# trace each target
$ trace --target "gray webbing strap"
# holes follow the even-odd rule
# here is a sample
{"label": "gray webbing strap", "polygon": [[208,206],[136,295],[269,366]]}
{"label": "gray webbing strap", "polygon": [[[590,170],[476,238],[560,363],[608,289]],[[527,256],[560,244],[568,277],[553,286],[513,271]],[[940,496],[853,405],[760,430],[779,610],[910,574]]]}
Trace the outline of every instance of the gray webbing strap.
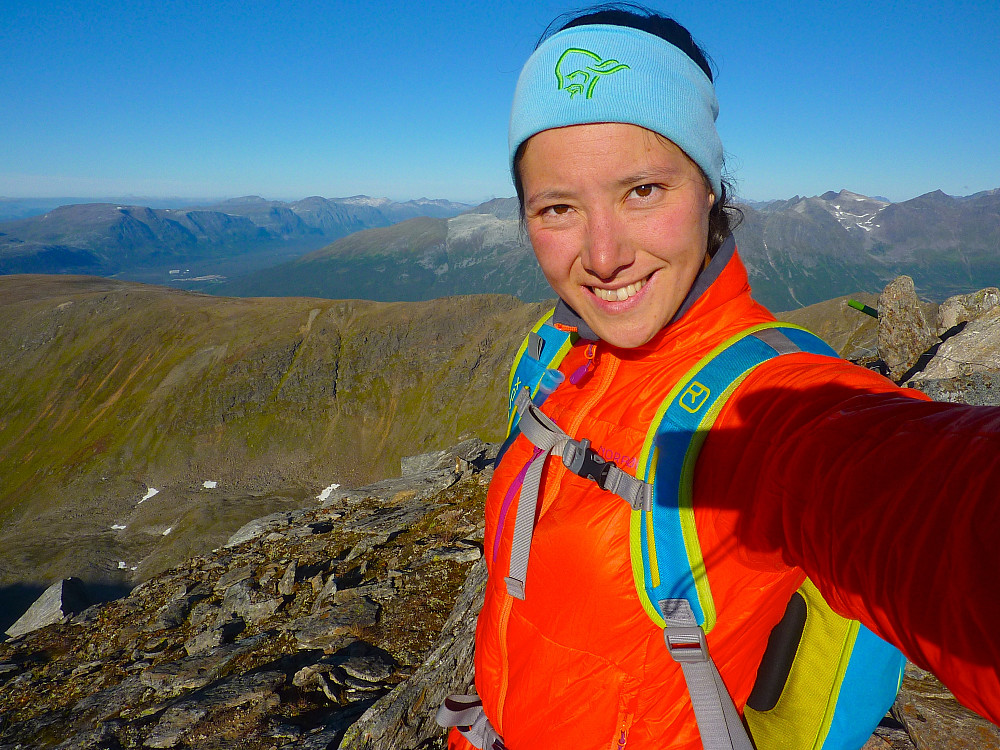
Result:
{"label": "gray webbing strap", "polygon": [[791,341],[780,329],[772,328],[766,328],[751,334],[756,338],[771,346],[779,355],[798,352],[802,351],[801,348]]}
{"label": "gray webbing strap", "polygon": [[519,494],[512,541],[509,573],[505,580],[507,589],[511,596],[523,600],[525,596],[525,583],[536,510],[544,464],[550,453],[569,440],[569,436],[558,427],[551,419],[532,404],[527,388],[523,388],[519,393],[515,403],[520,416],[519,429],[542,453],[534,457],[527,469]]}
{"label": "gray webbing strap", "polygon": [[456,727],[459,731],[473,746],[482,750],[506,750],[502,739],[489,722],[482,707],[482,702],[477,695],[449,695],[438,709],[434,720],[439,726],[447,728]]}
{"label": "gray webbing strap", "polygon": [[680,664],[692,703],[704,750],[753,750],[753,745],[717,668],[709,653],[704,631],[696,622],[689,603],[685,600],[668,600],[660,603],[665,615],[670,612],[664,632],[665,644],[672,658]]}
{"label": "gray webbing strap", "polygon": [[512,543],[509,573],[505,580],[510,595],[523,600],[525,596],[525,581],[541,480],[546,460],[550,454],[560,456],[567,469],[580,476],[592,479],[600,486],[625,500],[634,509],[650,510],[652,506],[652,485],[629,475],[612,462],[606,461],[591,449],[588,440],[575,441],[532,402],[527,388],[522,388],[515,400],[515,407],[520,415],[518,426],[523,435],[542,452],[534,458],[528,467],[519,494]]}
{"label": "gray webbing strap", "polygon": [[[552,453],[561,457],[564,465],[573,473],[598,482],[600,486],[628,502],[633,509],[652,510],[652,485],[636,478],[621,470],[614,462],[606,461],[593,451],[588,440],[574,440],[536,406],[532,403],[526,387],[518,395],[515,404],[517,411],[521,414],[519,428],[528,440],[537,447],[546,450],[552,445]],[[601,478],[593,475],[595,470],[601,473]]]}

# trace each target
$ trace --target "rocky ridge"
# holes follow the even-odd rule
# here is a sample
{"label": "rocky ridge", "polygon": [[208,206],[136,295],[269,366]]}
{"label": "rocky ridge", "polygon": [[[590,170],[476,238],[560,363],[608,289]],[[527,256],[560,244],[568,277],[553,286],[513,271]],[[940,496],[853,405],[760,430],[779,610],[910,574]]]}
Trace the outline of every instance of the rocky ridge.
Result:
{"label": "rocky ridge", "polygon": [[401,479],[332,495],[321,508],[275,513],[245,525],[224,548],[190,560],[147,581],[120,600],[95,606],[0,644],[0,748],[365,747],[393,726],[392,737],[414,736],[414,746],[442,733],[430,723],[431,707],[451,690],[464,690],[471,681],[471,631],[464,634],[465,651],[447,656],[448,643],[435,650],[429,666],[420,666],[441,632],[467,631],[481,602],[481,583],[463,591],[463,580],[482,581],[483,501],[495,448],[474,440],[424,457]]}

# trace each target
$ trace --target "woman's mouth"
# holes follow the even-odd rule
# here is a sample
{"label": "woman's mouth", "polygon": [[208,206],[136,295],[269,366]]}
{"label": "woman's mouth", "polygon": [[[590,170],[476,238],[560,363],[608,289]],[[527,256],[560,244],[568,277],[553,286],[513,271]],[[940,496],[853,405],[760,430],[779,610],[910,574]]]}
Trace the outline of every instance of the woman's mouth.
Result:
{"label": "woman's mouth", "polygon": [[599,299],[610,302],[621,302],[626,300],[638,293],[646,283],[646,279],[642,279],[638,281],[616,289],[606,289],[595,287],[591,287],[592,291]]}

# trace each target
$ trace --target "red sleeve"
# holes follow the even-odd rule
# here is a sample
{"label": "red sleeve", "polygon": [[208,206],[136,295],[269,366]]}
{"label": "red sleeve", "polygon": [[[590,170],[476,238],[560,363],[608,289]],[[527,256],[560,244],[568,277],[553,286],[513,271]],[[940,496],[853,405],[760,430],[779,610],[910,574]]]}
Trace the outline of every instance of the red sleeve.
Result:
{"label": "red sleeve", "polygon": [[[740,503],[738,540],[764,561],[780,555],[786,564],[804,569],[837,612],[861,621],[902,650],[915,663],[934,672],[964,704],[1000,724],[1000,409],[931,402],[910,389],[899,389],[873,373],[843,363],[821,364],[806,355],[793,355],[778,365],[757,370],[726,407],[728,428],[712,448],[716,455],[744,448],[727,502]],[[757,486],[750,496],[735,489]]]}

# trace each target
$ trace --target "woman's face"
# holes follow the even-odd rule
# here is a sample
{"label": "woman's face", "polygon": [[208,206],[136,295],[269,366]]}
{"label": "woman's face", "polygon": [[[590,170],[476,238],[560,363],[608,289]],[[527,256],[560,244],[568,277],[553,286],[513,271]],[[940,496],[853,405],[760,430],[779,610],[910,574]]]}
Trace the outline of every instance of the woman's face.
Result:
{"label": "woman's face", "polygon": [[519,167],[523,189],[525,218],[531,243],[544,275],[561,298],[579,313],[601,339],[615,346],[630,348],[646,343],[671,320],[686,295],[706,258],[709,212],[715,200],[697,166],[676,145],[650,131],[632,124],[602,123],[566,127],[539,132],[526,142]]}

